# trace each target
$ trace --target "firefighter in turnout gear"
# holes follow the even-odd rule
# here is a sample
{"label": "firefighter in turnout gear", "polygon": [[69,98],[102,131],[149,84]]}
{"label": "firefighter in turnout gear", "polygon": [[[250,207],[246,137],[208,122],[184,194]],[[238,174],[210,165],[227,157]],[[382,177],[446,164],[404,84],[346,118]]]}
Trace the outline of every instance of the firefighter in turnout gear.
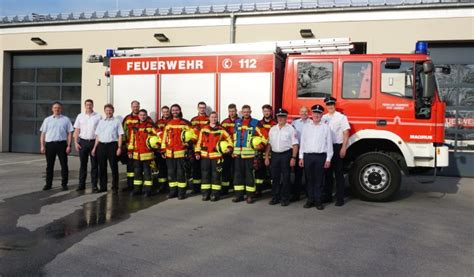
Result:
{"label": "firefighter in turnout gear", "polygon": [[[258,151],[255,160],[255,173],[256,193],[256,197],[260,197],[265,186],[270,186],[271,182],[270,173],[269,167],[266,166],[264,162],[264,151]],[[263,117],[260,121],[262,128],[262,133],[268,141],[268,135],[271,128],[278,123],[272,117],[273,113],[272,106],[267,104],[262,106]]]}
{"label": "firefighter in turnout gear", "polygon": [[251,118],[251,109],[249,105],[244,105],[242,108],[242,118],[235,121],[234,134],[234,148],[233,152],[234,162],[234,195],[233,202],[239,202],[244,200],[244,194],[246,191],[247,197],[246,201],[250,204],[255,202],[255,193],[256,189],[255,184],[253,168],[253,161],[256,155],[256,149],[263,150],[265,146],[266,140],[262,132],[262,127],[258,120]]}
{"label": "firefighter in turnout gear", "polygon": [[[207,106],[205,102],[199,102],[197,106],[198,111],[198,115],[192,118],[191,121],[192,126],[195,131],[197,137],[201,129],[205,126],[209,124],[209,118],[206,113]],[[192,159],[192,179],[193,189],[194,193],[199,193],[201,182],[201,160]]]}
{"label": "firefighter in turnout gear", "polygon": [[[138,113],[140,109],[140,103],[135,100],[131,102],[131,106],[132,112],[124,118],[122,122],[122,126],[124,131],[123,140],[123,144],[126,150],[127,148],[128,150],[132,129],[133,125],[137,124],[139,122]],[[133,190],[134,172],[134,168],[133,159],[129,158],[127,161],[127,186],[121,190],[125,191],[129,191]],[[127,152],[123,151],[125,153]]]}
{"label": "firefighter in turnout gear", "polygon": [[[228,154],[224,154],[223,157],[222,181],[221,184],[222,186],[221,195],[226,195],[231,185],[232,178],[233,174],[233,160],[232,155]],[[235,104],[228,104],[228,117],[222,121],[221,125],[227,132],[231,137],[233,139],[234,132],[235,122],[238,118],[237,112],[237,108]]]}
{"label": "firefighter in turnout gear", "polygon": [[[155,162],[157,165],[159,169],[158,175],[156,179],[155,180],[157,183],[158,190],[161,192],[168,190],[167,179],[167,171],[166,160],[160,155],[155,155]],[[156,125],[157,125],[158,132],[162,133],[167,123],[171,120],[171,116],[169,107],[164,105],[161,109],[161,119],[158,120]]]}
{"label": "firefighter in turnout gear", "polygon": [[170,191],[167,198],[173,198],[177,197],[181,200],[186,198],[186,188],[185,165],[185,157],[188,145],[194,139],[192,134],[189,142],[183,141],[183,134],[189,133],[194,134],[194,132],[189,121],[182,119],[181,107],[177,104],[173,104],[171,108],[172,119],[167,123],[163,131],[163,135],[161,147],[162,157],[166,159],[168,174],[168,182]]}
{"label": "firefighter in turnout gear", "polygon": [[201,161],[201,166],[202,182],[201,186],[202,198],[203,201],[216,201],[220,199],[221,186],[222,154],[224,153],[229,154],[232,150],[232,141],[230,136],[227,132],[218,122],[218,117],[216,112],[212,112],[209,117],[210,119],[210,124],[203,127],[200,132],[198,140],[196,144],[195,153],[196,160]]}
{"label": "firefighter in turnout gear", "polygon": [[134,189],[132,193],[132,196],[141,195],[143,187],[147,196],[151,196],[156,193],[153,187],[152,176],[152,163],[154,163],[154,151],[147,145],[150,137],[156,137],[157,135],[156,129],[153,123],[149,120],[147,111],[145,109],[141,109],[138,114],[139,122],[132,126],[130,136],[128,148],[129,158],[134,162]]}

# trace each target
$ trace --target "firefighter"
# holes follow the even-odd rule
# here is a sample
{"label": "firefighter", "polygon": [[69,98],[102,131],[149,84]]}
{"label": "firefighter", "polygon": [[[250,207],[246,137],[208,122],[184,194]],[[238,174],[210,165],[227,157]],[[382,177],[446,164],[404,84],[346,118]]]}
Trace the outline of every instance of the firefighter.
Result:
{"label": "firefighter", "polygon": [[287,117],[288,113],[286,110],[279,108],[276,115],[278,123],[270,129],[269,136],[269,141],[266,148],[265,157],[265,165],[270,167],[270,150],[272,151],[271,162],[271,173],[273,182],[272,189],[272,198],[269,204],[274,205],[279,203],[283,206],[288,206],[290,202],[290,176],[291,168],[295,167],[298,150],[298,142],[296,129],[291,125],[287,123]]}
{"label": "firefighter", "polygon": [[[159,167],[159,172],[156,180],[158,189],[161,192],[165,191],[168,189],[167,182],[167,173],[166,160],[160,155],[155,155],[155,164],[156,162],[158,169]],[[162,133],[166,125],[171,119],[170,110],[168,106],[163,106],[161,109],[161,117],[162,118],[157,121],[157,132]]]}
{"label": "firefighter", "polygon": [[173,104],[171,107],[171,112],[172,118],[166,125],[163,131],[163,136],[161,146],[162,157],[167,159],[166,160],[168,175],[168,181],[170,192],[169,190],[168,198],[173,198],[178,197],[178,199],[182,200],[186,198],[186,186],[185,163],[185,157],[188,145],[194,139],[195,135],[190,122],[182,118],[181,107],[177,104]]}
{"label": "firefighter", "polygon": [[[131,102],[131,113],[123,119],[122,124],[124,132],[123,139],[123,146],[128,150],[131,131],[133,126],[139,122],[138,114],[140,109],[140,103],[135,100]],[[133,159],[127,159],[127,187],[123,188],[122,191],[132,191],[134,186],[133,187],[134,175],[134,168]],[[127,151],[122,151],[122,153],[127,153]]]}
{"label": "firefighter", "polygon": [[234,134],[234,150],[233,154],[234,160],[234,195],[233,202],[239,202],[244,200],[244,193],[247,193],[246,201],[250,204],[254,203],[255,199],[255,193],[256,189],[255,184],[253,168],[253,161],[256,155],[256,151],[261,150],[265,147],[266,139],[262,132],[262,127],[258,120],[251,118],[251,107],[245,104],[242,108],[242,118],[235,121]]}
{"label": "firefighter", "polygon": [[134,189],[131,196],[141,195],[144,187],[146,196],[153,196],[156,192],[153,186],[151,169],[154,156],[154,151],[147,146],[147,142],[149,137],[157,135],[154,124],[148,120],[148,113],[145,109],[141,109],[138,114],[139,122],[133,126],[130,135],[128,147],[128,153],[129,159],[133,160],[134,166]]}
{"label": "firefighter", "polygon": [[[257,154],[255,164],[255,173],[256,193],[256,197],[260,197],[264,189],[264,185],[270,186],[271,182],[270,174],[269,169],[264,163],[264,151],[258,151]],[[262,133],[268,141],[268,136],[270,128],[276,125],[278,123],[272,118],[273,113],[272,106],[267,104],[262,106],[263,118],[259,121],[262,127]]]}
{"label": "firefighter", "polygon": [[333,184],[335,175],[336,185],[336,202],[335,206],[344,206],[344,183],[343,160],[345,156],[348,143],[350,127],[347,117],[335,109],[336,101],[335,97],[329,97],[325,99],[325,104],[328,111],[329,112],[322,117],[322,122],[329,125],[333,141],[333,148],[334,154],[331,161],[331,167],[326,171],[325,182],[323,193],[323,202],[332,203]]}
{"label": "firefighter", "polygon": [[[209,118],[206,112],[207,107],[206,103],[201,101],[197,104],[198,115],[192,118],[191,121],[192,126],[195,131],[197,137],[202,127],[209,124]],[[193,193],[199,193],[201,184],[201,162],[193,158],[191,162],[192,164],[192,175]]]}
{"label": "firefighter", "polygon": [[201,129],[195,150],[195,156],[197,161],[201,161],[201,168],[202,182],[201,186],[202,198],[203,201],[218,201],[220,197],[221,188],[221,174],[223,158],[222,157],[224,153],[229,154],[232,150],[232,141],[230,136],[227,132],[218,122],[218,117],[216,112],[213,112],[209,115],[210,123],[202,128]]}
{"label": "firefighter", "polygon": [[311,107],[312,113],[312,122],[304,125],[300,141],[299,158],[299,166],[304,168],[305,174],[307,178],[307,184],[308,196],[307,201],[304,206],[304,208],[310,208],[314,206],[319,210],[323,210],[324,208],[321,197],[321,192],[323,184],[324,174],[324,170],[329,168],[333,154],[332,138],[330,129],[328,125],[321,122],[322,114],[324,112],[324,108],[320,105],[315,105]]}
{"label": "firefighter", "polygon": [[[228,154],[224,154],[223,157],[222,182],[221,183],[222,186],[221,195],[226,195],[231,185],[233,169],[233,160],[232,155]],[[228,117],[222,121],[221,125],[226,131],[233,139],[235,122],[238,118],[237,112],[237,108],[235,104],[228,104]]]}

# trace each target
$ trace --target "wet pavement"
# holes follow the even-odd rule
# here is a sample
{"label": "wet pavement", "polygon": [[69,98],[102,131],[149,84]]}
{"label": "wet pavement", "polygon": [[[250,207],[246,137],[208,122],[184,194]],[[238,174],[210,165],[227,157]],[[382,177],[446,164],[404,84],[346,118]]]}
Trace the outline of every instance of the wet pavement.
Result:
{"label": "wet pavement", "polygon": [[[474,210],[474,179],[441,178],[434,184],[421,184],[405,177],[402,190],[396,201],[388,203],[370,203],[352,199],[341,209],[329,204],[323,212],[301,208],[304,202],[293,203],[289,207],[267,206],[268,197],[252,205],[231,203],[230,199],[224,199],[216,203],[203,203],[199,197],[191,197],[183,201],[167,200],[163,194],[153,197],[130,197],[126,192],[115,195],[111,193],[91,194],[89,188],[84,192],[76,192],[78,157],[70,157],[70,191],[61,192],[56,178],[55,189],[45,192],[40,190],[43,186],[45,162],[40,155],[0,153],[0,276],[71,276],[98,275],[102,276],[157,275],[201,276],[218,275],[238,276],[273,275],[356,275],[377,276],[424,275],[439,276],[450,274],[456,276],[474,275],[474,224],[472,218]],[[54,175],[60,176],[58,164]]]}

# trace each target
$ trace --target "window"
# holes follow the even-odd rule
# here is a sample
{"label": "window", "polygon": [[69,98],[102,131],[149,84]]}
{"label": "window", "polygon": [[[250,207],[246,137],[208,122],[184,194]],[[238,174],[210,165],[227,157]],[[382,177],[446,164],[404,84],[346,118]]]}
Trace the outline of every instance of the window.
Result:
{"label": "window", "polygon": [[369,62],[345,62],[343,65],[343,88],[342,97],[346,99],[370,99],[371,97],[372,68],[372,64]]}
{"label": "window", "polygon": [[414,63],[412,62],[402,62],[400,68],[395,69],[391,68],[385,68],[385,62],[383,62],[381,69],[381,91],[388,94],[399,97],[408,98],[413,99],[413,90],[414,86],[413,81],[414,69],[413,71]]}
{"label": "window", "polygon": [[297,68],[298,76],[297,93],[297,97],[304,98],[324,98],[332,95],[333,66],[332,62],[299,62]]}

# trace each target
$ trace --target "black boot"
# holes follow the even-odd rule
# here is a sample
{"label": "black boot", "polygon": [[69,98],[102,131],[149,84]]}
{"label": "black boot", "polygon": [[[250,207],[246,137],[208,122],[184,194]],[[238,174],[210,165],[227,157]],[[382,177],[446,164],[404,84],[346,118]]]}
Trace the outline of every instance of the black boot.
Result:
{"label": "black boot", "polygon": [[142,194],[142,187],[143,186],[135,185],[132,194],[131,192],[131,196],[137,196]]}
{"label": "black boot", "polygon": [[308,199],[303,207],[307,209],[308,208],[314,207],[314,202],[309,200]]}
{"label": "black boot", "polygon": [[213,202],[215,202],[219,200],[220,198],[220,192],[218,191],[213,191],[211,194],[210,200]]}

